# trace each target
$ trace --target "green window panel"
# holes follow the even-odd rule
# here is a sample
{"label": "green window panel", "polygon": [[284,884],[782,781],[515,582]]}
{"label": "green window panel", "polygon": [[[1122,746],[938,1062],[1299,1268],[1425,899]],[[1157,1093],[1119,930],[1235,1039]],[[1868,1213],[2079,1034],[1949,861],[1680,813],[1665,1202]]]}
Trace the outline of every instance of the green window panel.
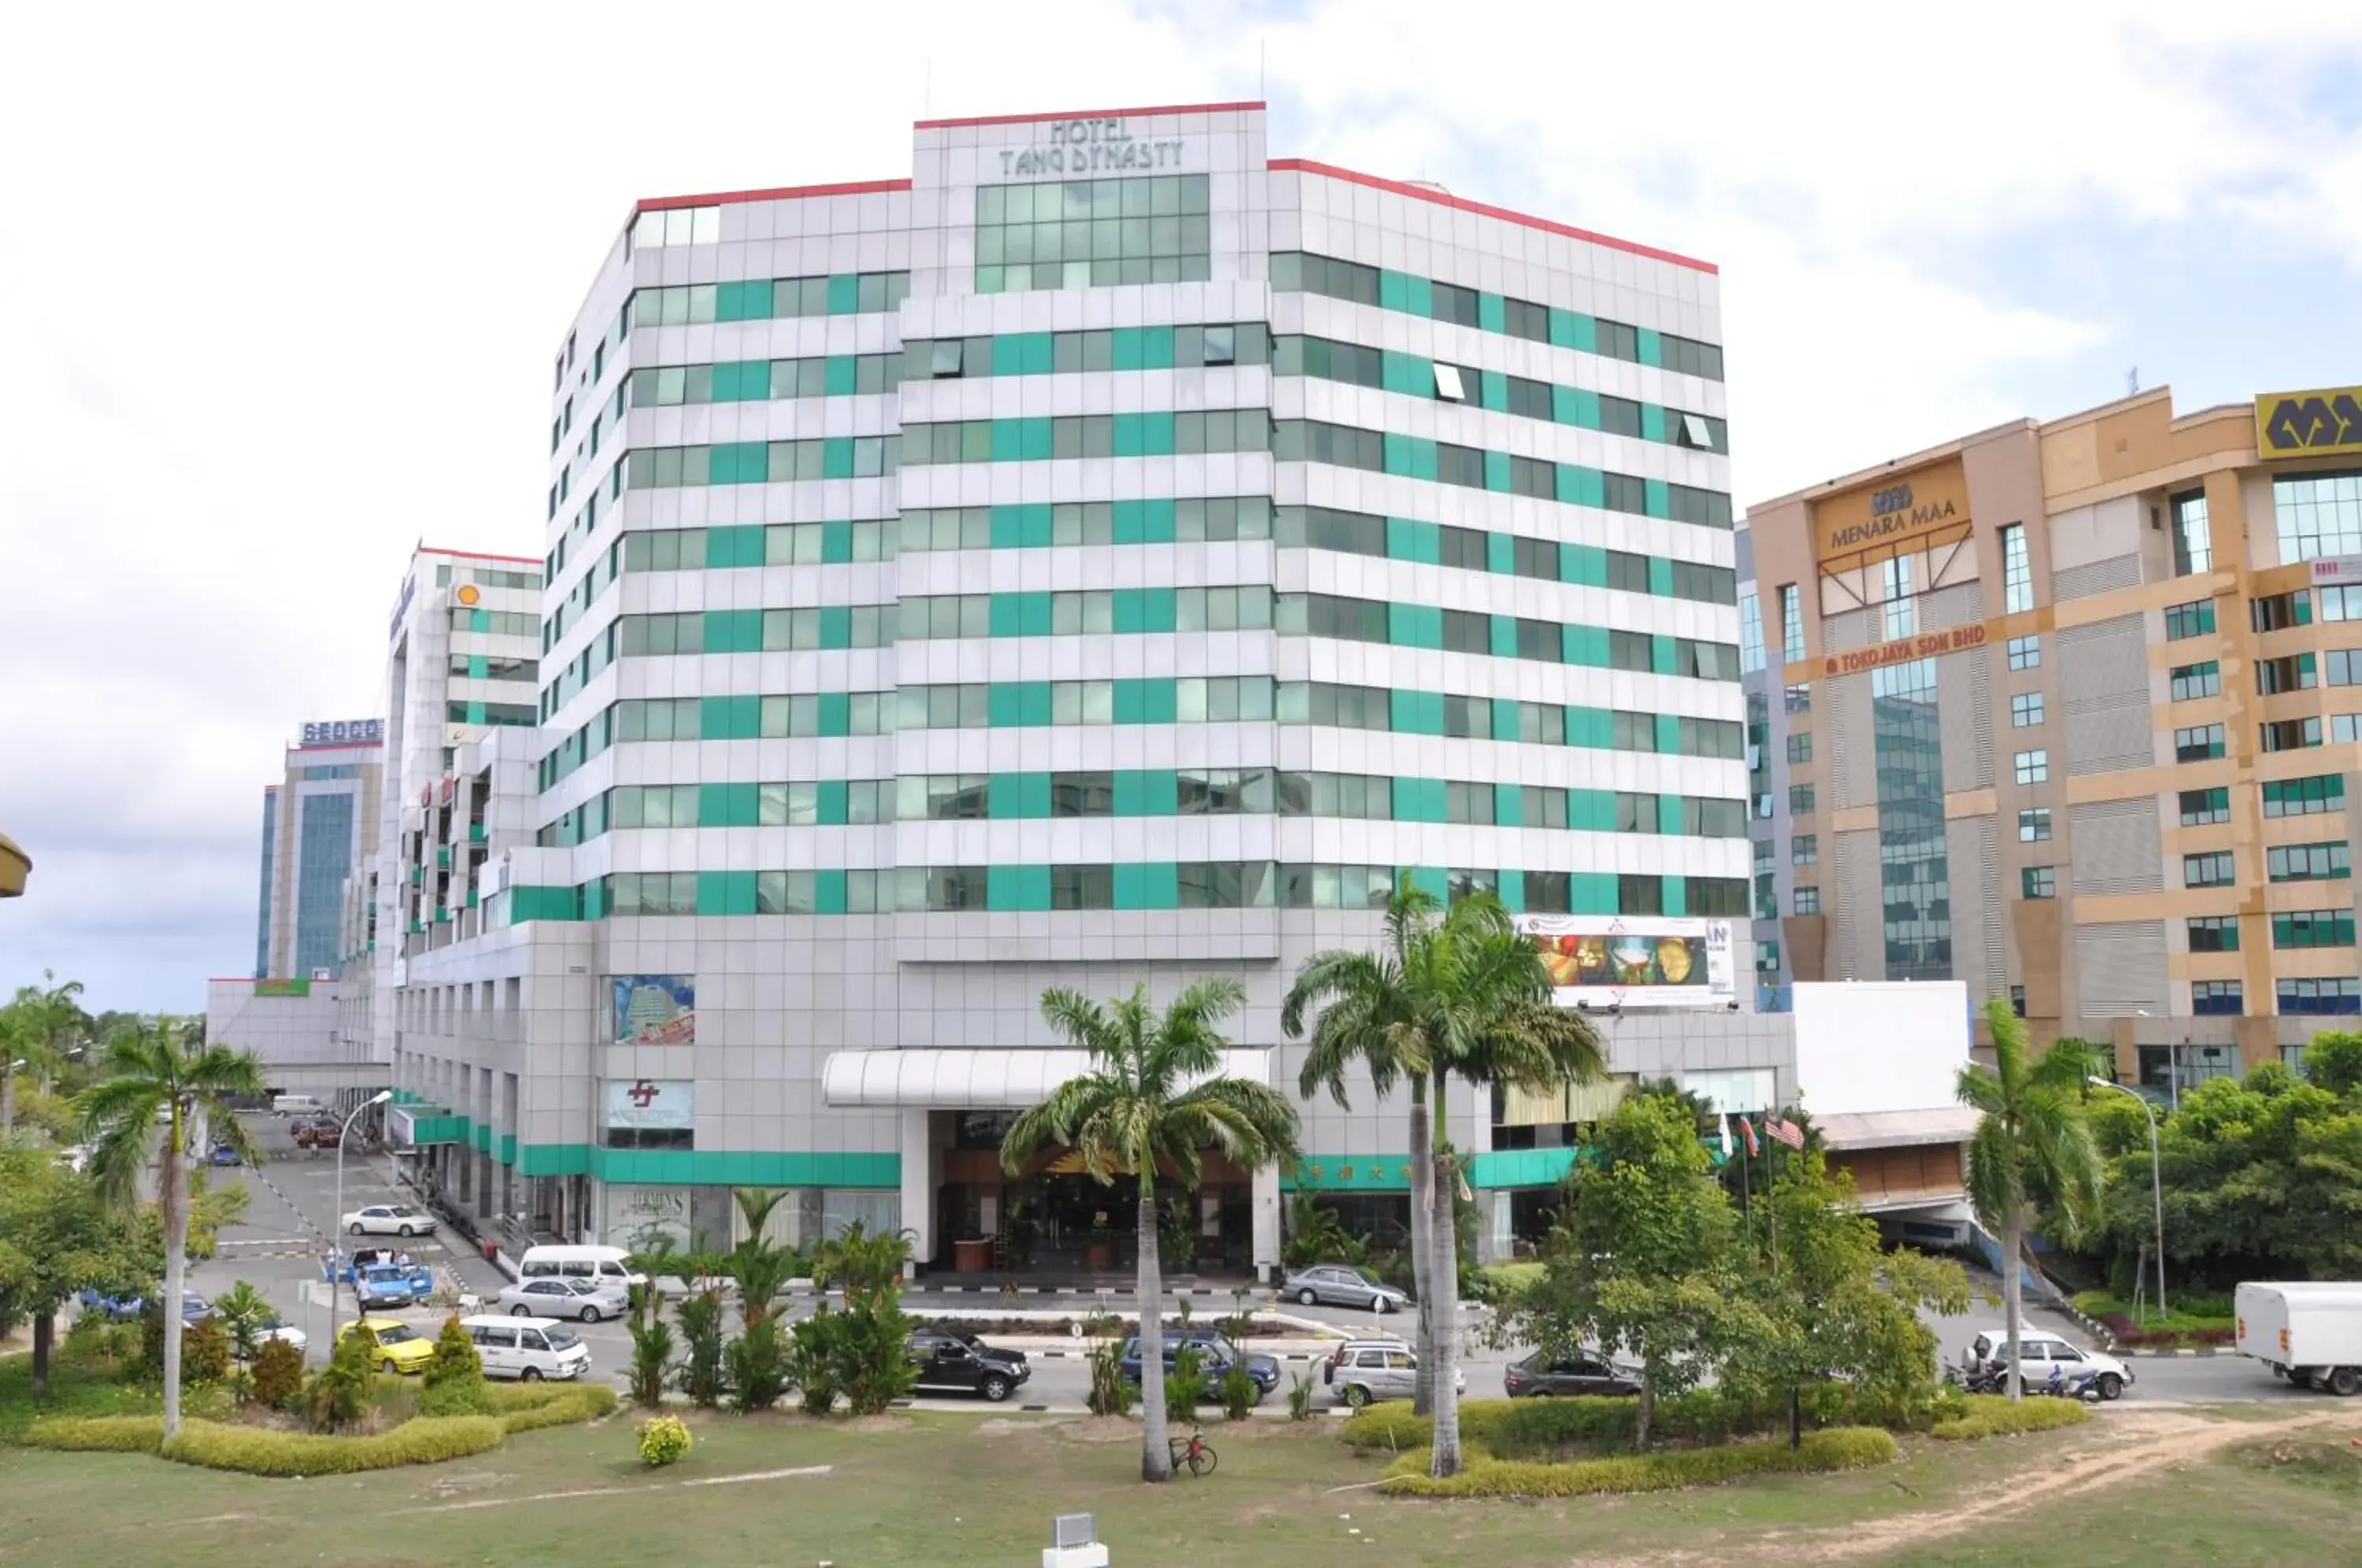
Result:
{"label": "green window panel", "polygon": [[1448,788],[1445,780],[1396,776],[1392,781],[1392,816],[1396,822],[1441,823],[1447,820]]}
{"label": "green window panel", "polygon": [[993,506],[989,515],[989,540],[992,548],[1041,547],[1050,546],[1054,537],[1054,516],[1052,507],[1046,503],[1011,503]]}
{"label": "green window panel", "polygon": [[[740,392],[740,365],[735,362],[716,362],[710,367],[710,400],[715,403],[743,401]],[[767,363],[764,367],[766,393],[767,392]]]}
{"label": "green window panel", "polygon": [[847,273],[829,276],[827,286],[827,309],[829,315],[857,314],[859,306],[858,275]]}
{"label": "green window panel", "polygon": [[1520,870],[1504,868],[1497,873],[1496,894],[1505,909],[1513,913],[1524,912],[1526,909],[1524,873]]}
{"label": "green window panel", "polygon": [[1596,352],[1595,320],[1589,315],[1551,307],[1549,312],[1549,331],[1552,346],[1571,348],[1584,352]]}
{"label": "green window panel", "polygon": [[761,727],[761,700],[759,696],[703,697],[700,710],[700,737],[706,739],[744,739],[759,738]]}
{"label": "green window panel", "polygon": [[1438,607],[1394,603],[1388,606],[1388,641],[1395,646],[1431,648],[1442,648],[1443,612]]}
{"label": "green window panel", "polygon": [[1515,539],[1510,534],[1496,532],[1487,535],[1487,570],[1503,575],[1513,574],[1515,568]]}
{"label": "green window panel", "polygon": [[1391,270],[1382,269],[1379,275],[1379,304],[1382,310],[1408,311],[1408,286],[1412,280],[1406,274]]}
{"label": "green window panel", "polygon": [[573,888],[521,885],[510,889],[510,919],[513,924],[539,920],[574,920],[578,913],[578,904]]}
{"label": "green window panel", "polygon": [[1171,410],[1114,414],[1112,425],[1113,455],[1118,458],[1173,455],[1175,442],[1174,414]]}
{"label": "green window panel", "polygon": [[1594,790],[1571,790],[1569,797],[1569,827],[1578,830],[1607,833],[1615,831],[1617,817],[1617,803],[1615,791]]}
{"label": "green window panel", "polygon": [[846,605],[821,606],[819,619],[820,646],[825,649],[843,649],[851,647],[851,607]]}
{"label": "green window panel", "polygon": [[1656,518],[1671,518],[1670,495],[1666,481],[1650,479],[1644,480],[1645,507],[1647,515]]}
{"label": "green window panel", "polygon": [[1506,311],[1503,295],[1481,292],[1478,298],[1479,328],[1483,330],[1494,332],[1506,332]]}
{"label": "green window panel", "polygon": [[1637,330],[1639,360],[1641,365],[1662,368],[1661,335],[1655,329],[1640,328]]}
{"label": "green window panel", "polygon": [[1518,657],[1516,616],[1496,613],[1490,617],[1489,631],[1489,648],[1492,655],[1498,657]]}
{"label": "green window panel", "polygon": [[1520,737],[1518,703],[1509,700],[1496,700],[1492,705],[1492,738],[1497,741],[1515,742]]}
{"label": "green window panel", "polygon": [[825,438],[822,444],[823,479],[849,479],[854,477],[854,440],[848,436]]}
{"label": "green window panel", "polygon": [[1656,748],[1661,754],[1677,755],[1682,751],[1681,739],[1681,719],[1677,714],[1661,712],[1655,715]]}
{"label": "green window panel", "polygon": [[759,825],[758,787],[752,783],[707,783],[700,786],[697,825],[710,827],[743,827]]}
{"label": "green window panel", "polygon": [[1111,622],[1114,633],[1126,635],[1175,631],[1177,623],[1176,591],[1170,588],[1114,590],[1111,598]]}
{"label": "green window panel", "polygon": [[1396,733],[1440,735],[1444,733],[1444,701],[1443,694],[1396,689],[1390,693],[1390,729]]}
{"label": "green window panel", "polygon": [[841,869],[823,869],[815,874],[814,912],[824,915],[840,915],[847,912],[847,873]]}
{"label": "green window panel", "polygon": [[1508,453],[1488,449],[1484,452],[1485,488],[1489,491],[1507,492],[1510,488],[1510,458]]}
{"label": "green window panel", "polygon": [[603,880],[594,880],[583,886],[581,900],[583,919],[595,921],[606,918],[609,913],[607,890]]}
{"label": "green window panel", "polygon": [[837,737],[850,735],[850,694],[844,692],[825,692],[819,694],[818,707],[819,733],[822,736]]}
{"label": "green window panel", "polygon": [[1649,592],[1655,595],[1671,597],[1673,593],[1673,563],[1669,559],[1648,557]]}
{"label": "green window panel", "polygon": [[988,457],[994,462],[1024,460],[1025,425],[1030,422],[1020,418],[1005,418],[989,421]]}
{"label": "green window panel", "polygon": [[1052,719],[1053,705],[1050,682],[997,682],[988,690],[988,723],[994,727],[1028,727],[1048,725]]}
{"label": "green window panel", "polygon": [[503,1134],[499,1138],[497,1157],[502,1166],[513,1167],[517,1164],[518,1143],[514,1134]]}
{"label": "green window panel", "polygon": [[703,639],[704,651],[711,654],[760,652],[763,645],[763,611],[756,610],[708,611],[704,613]]}
{"label": "green window panel", "polygon": [[1051,867],[1046,865],[995,865],[987,869],[987,909],[998,911],[1047,911],[1051,906]]}
{"label": "green window panel", "polygon": [[996,773],[989,776],[988,801],[989,816],[996,819],[1047,819],[1051,813],[1051,775],[1041,772]]}
{"label": "green window panel", "polygon": [[1176,522],[1175,502],[1168,499],[1115,501],[1112,508],[1111,540],[1115,545],[1175,542]]}
{"label": "green window panel", "polygon": [[486,679],[489,661],[487,655],[472,654],[467,657],[469,661],[468,673],[471,679]]}
{"label": "green window panel", "polygon": [[708,448],[708,483],[713,485],[764,482],[767,477],[767,450],[762,443],[715,444]]}
{"label": "green window panel", "polygon": [[1050,460],[1054,454],[1054,434],[1053,422],[1049,417],[1021,420],[1020,460],[1034,461]]}
{"label": "green window panel", "polygon": [[1143,723],[1170,723],[1177,721],[1177,683],[1172,679],[1121,679],[1114,680],[1112,697],[1113,722],[1119,724]]}
{"label": "green window panel", "polygon": [[1034,636],[1052,635],[1052,596],[1046,591],[993,594],[989,601],[988,635],[995,637]]}
{"label": "green window panel", "polygon": [[1559,464],[1557,468],[1555,483],[1556,498],[1561,502],[1603,508],[1606,502],[1605,474],[1599,470],[1571,464]]}
{"label": "green window panel", "polygon": [[1118,863],[1113,867],[1112,886],[1114,906],[1120,910],[1170,909],[1178,906],[1177,867],[1175,863]]}
{"label": "green window panel", "polygon": [[1429,564],[1440,564],[1440,533],[1439,525],[1413,519],[1388,517],[1385,524],[1386,552],[1389,558]]}
{"label": "green window panel", "polygon": [[589,1175],[591,1151],[588,1144],[524,1144],[517,1150],[517,1166],[520,1176],[546,1176]]}
{"label": "green window panel", "polygon": [[754,915],[756,911],[756,880],[755,872],[702,871],[697,874],[696,912],[701,915]]}
{"label": "green window panel", "polygon": [[1486,370],[1479,372],[1479,394],[1482,406],[1489,411],[1506,412],[1507,408],[1507,376],[1502,372]]}
{"label": "green window panel", "polygon": [[1560,385],[1552,385],[1552,415],[1554,422],[1596,431],[1601,425],[1601,411],[1599,394],[1593,391]]}
{"label": "green window panel", "polygon": [[708,527],[706,534],[706,568],[723,569],[763,566],[766,560],[766,529],[760,525]]}
{"label": "green window panel", "polygon": [[1661,674],[1672,674],[1676,670],[1675,638],[1670,635],[1657,634],[1651,635],[1651,671]]}
{"label": "green window panel", "polygon": [[1111,335],[1111,366],[1117,370],[1171,369],[1174,361],[1174,331],[1170,326],[1150,327],[1117,328]]}
{"label": "green window panel", "polygon": [[1645,439],[1657,442],[1667,441],[1665,411],[1661,405],[1643,403],[1640,407],[1641,436]]}
{"label": "green window panel", "polygon": [[1562,630],[1562,662],[1569,665],[1594,668],[1605,668],[1608,661],[1609,635],[1606,628],[1566,623]]}
{"label": "green window panel", "polygon": [[[1525,825],[1522,817],[1523,790],[1521,786],[1514,783],[1496,783],[1495,788],[1495,825],[1509,827]],[[1505,880],[1508,874],[1504,872]]]}
{"label": "green window panel", "polygon": [[1384,468],[1387,474],[1432,480],[1438,476],[1438,458],[1435,441],[1388,432],[1383,436]]}
{"label": "green window panel", "polygon": [[1426,277],[1406,275],[1404,291],[1405,304],[1403,307],[1409,314],[1432,318],[1433,309],[1431,281]]}
{"label": "green window panel", "polygon": [[822,564],[844,564],[853,561],[854,524],[848,520],[823,521],[822,526]]}
{"label": "green window panel", "polygon": [[1401,351],[1389,349],[1381,351],[1381,384],[1384,391],[1421,398],[1433,398],[1435,390],[1432,361],[1425,358]]}
{"label": "green window panel", "polygon": [[848,822],[848,782],[843,778],[818,781],[816,820],[822,825],[843,825]]}
{"label": "green window panel", "polygon": [[1563,1182],[1578,1154],[1574,1148],[1557,1148],[1482,1152],[1474,1155],[1470,1165],[1470,1183],[1478,1189],[1555,1188]]}
{"label": "green window panel", "polygon": [[1683,830],[1683,798],[1673,794],[1664,794],[1658,797],[1658,832],[1664,834],[1679,834]]}
{"label": "green window panel", "polygon": [[855,392],[857,383],[857,362],[855,357],[849,355],[833,355],[827,358],[824,366],[824,394],[829,395],[849,395]]}
{"label": "green window panel", "polygon": [[1412,887],[1428,892],[1440,907],[1449,901],[1449,882],[1447,871],[1443,867],[1416,867],[1407,868],[1404,875]]}
{"label": "green window panel", "polygon": [[490,611],[480,608],[470,612],[469,630],[480,633],[489,631],[491,626]]}
{"label": "green window panel", "polygon": [[1686,877],[1668,874],[1662,878],[1662,906],[1665,915],[1672,917],[1685,917],[1688,912],[1686,906]]}
{"label": "green window panel", "polygon": [[1604,588],[1607,581],[1606,552],[1603,547],[1562,542],[1560,547],[1560,577],[1562,581]]}
{"label": "green window panel", "polygon": [[1596,872],[1579,872],[1573,874],[1570,900],[1574,913],[1590,914],[1620,914],[1617,877],[1615,873]]}
{"label": "green window panel", "polygon": [[1172,769],[1116,770],[1113,779],[1113,810],[1117,816],[1166,816],[1177,812],[1177,773]]}
{"label": "green window panel", "polygon": [[770,318],[773,314],[773,283],[768,280],[718,282],[715,293],[715,319],[721,322]]}

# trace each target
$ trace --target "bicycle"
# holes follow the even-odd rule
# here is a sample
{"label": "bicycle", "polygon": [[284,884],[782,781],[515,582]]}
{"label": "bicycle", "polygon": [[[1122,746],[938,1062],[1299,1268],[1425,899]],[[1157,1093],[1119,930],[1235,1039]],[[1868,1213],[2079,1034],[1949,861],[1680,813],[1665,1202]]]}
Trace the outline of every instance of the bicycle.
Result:
{"label": "bicycle", "polygon": [[1192,1475],[1202,1476],[1212,1474],[1218,1465],[1218,1456],[1212,1447],[1205,1441],[1201,1430],[1194,1427],[1187,1438],[1169,1438],[1172,1465],[1177,1471],[1185,1467]]}

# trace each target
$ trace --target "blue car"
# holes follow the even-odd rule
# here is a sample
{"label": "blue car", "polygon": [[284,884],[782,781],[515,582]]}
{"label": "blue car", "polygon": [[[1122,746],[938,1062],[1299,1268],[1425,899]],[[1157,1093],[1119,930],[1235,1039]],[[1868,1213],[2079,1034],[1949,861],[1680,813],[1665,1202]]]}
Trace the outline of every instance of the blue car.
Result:
{"label": "blue car", "polygon": [[[1185,1339],[1198,1350],[1199,1368],[1205,1378],[1206,1398],[1219,1398],[1219,1383],[1234,1364],[1242,1364],[1254,1385],[1258,1405],[1278,1386],[1282,1375],[1277,1358],[1264,1353],[1243,1353],[1221,1332],[1207,1328],[1167,1333],[1163,1345],[1164,1371],[1171,1374],[1178,1346]],[[1127,1340],[1119,1359],[1120,1369],[1126,1378],[1137,1385],[1141,1376],[1141,1354],[1137,1335]]]}
{"label": "blue car", "polygon": [[432,1271],[422,1267],[382,1264],[359,1268],[353,1286],[357,1302],[362,1309],[410,1307],[433,1295]]}
{"label": "blue car", "polygon": [[84,1311],[97,1311],[108,1321],[127,1321],[138,1319],[144,1306],[144,1297],[138,1293],[107,1294],[93,1288],[81,1291],[79,1299]]}

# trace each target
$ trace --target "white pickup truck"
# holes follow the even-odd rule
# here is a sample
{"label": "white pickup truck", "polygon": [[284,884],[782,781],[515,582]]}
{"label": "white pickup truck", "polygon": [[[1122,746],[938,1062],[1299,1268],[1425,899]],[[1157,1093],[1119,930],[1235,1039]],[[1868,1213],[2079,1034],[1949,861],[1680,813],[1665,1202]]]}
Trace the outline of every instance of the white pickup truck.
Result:
{"label": "white pickup truck", "polygon": [[2277,1375],[2346,1397],[2362,1391],[2362,1282],[2268,1282],[2239,1284],[2235,1293],[2235,1349],[2268,1364]]}

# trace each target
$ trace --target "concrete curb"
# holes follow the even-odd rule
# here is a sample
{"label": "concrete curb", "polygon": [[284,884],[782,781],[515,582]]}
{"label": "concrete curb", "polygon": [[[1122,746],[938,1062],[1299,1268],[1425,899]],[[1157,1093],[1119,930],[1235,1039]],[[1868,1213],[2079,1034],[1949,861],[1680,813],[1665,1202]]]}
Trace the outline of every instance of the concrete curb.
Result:
{"label": "concrete curb", "polygon": [[2202,1346],[2199,1347],[2164,1348],[2126,1347],[2115,1350],[2112,1353],[2121,1357],[2155,1358],[2208,1358],[2236,1355],[2240,1353],[2235,1348],[2228,1346]]}

